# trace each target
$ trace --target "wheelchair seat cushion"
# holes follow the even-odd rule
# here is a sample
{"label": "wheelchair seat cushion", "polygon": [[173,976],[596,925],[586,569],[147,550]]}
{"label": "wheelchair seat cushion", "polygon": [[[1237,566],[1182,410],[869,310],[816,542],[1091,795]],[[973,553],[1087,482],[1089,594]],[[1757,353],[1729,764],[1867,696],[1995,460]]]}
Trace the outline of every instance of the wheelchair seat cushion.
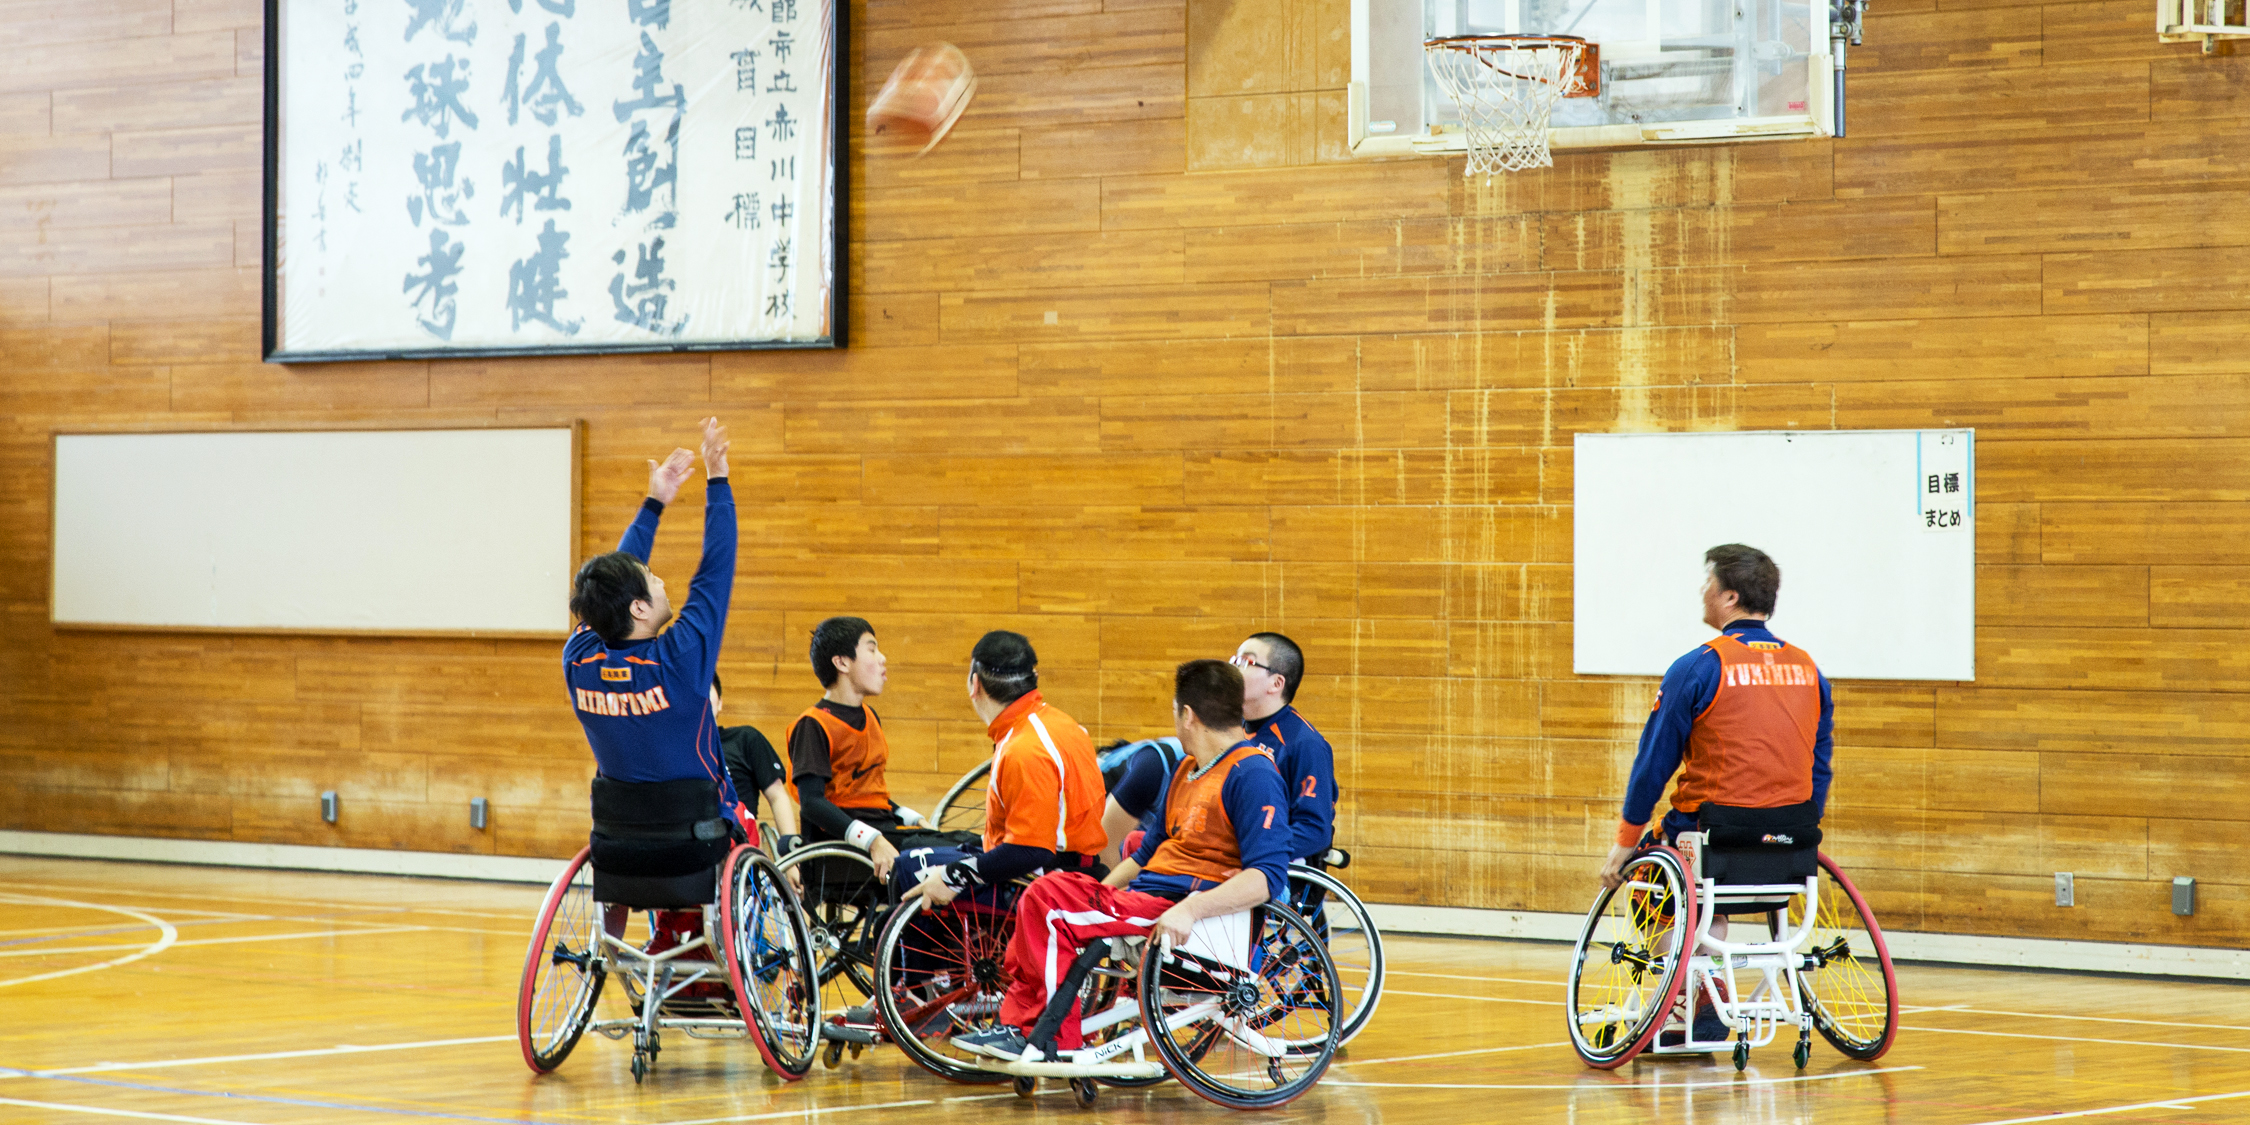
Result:
{"label": "wheelchair seat cushion", "polygon": [[[1705,803],[1698,812],[1699,826],[1709,835],[1702,860],[1702,874],[1724,885],[1772,885],[1799,882],[1818,873],[1817,848],[1822,839],[1818,813],[1809,801],[1799,804],[1769,808],[1744,808]],[[1730,904],[1719,913],[1740,913],[1750,904]]]}

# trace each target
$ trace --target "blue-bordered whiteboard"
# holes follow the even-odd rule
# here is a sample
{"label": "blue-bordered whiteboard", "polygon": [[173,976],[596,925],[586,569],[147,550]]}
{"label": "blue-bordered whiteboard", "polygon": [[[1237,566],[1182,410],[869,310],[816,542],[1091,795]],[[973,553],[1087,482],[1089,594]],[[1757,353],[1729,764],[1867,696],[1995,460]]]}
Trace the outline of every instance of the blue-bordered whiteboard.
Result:
{"label": "blue-bordered whiteboard", "polygon": [[1974,432],[1970,430],[1578,434],[1574,470],[1574,671],[1581,674],[1657,675],[1713,633],[1699,620],[1704,551],[1735,541],[1763,549],[1778,562],[1783,581],[1771,628],[1784,639],[1805,648],[1831,678],[1973,681],[1975,638]]}

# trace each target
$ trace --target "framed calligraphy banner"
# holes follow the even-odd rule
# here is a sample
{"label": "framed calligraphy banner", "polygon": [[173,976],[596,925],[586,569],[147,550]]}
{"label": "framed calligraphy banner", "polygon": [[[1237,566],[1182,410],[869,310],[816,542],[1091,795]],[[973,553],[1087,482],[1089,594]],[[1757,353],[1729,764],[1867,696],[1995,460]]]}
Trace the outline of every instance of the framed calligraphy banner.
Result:
{"label": "framed calligraphy banner", "polygon": [[264,357],[273,362],[501,355],[840,346],[844,333],[844,14],[837,0],[267,0]]}

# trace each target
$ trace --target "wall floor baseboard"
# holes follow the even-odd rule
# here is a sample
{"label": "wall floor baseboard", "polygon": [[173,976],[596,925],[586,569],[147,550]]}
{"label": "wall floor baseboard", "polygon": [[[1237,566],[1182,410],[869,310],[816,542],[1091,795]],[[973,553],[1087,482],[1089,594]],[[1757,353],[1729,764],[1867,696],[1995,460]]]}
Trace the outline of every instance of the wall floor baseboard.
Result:
{"label": "wall floor baseboard", "polygon": [[[326,872],[446,878],[545,885],[559,875],[565,860],[444,853],[16,831],[0,831],[0,854]],[[2250,980],[2250,950],[1937,933],[1889,932],[1885,935],[1894,957],[1904,960],[1958,965]],[[1573,942],[1583,922],[1576,914],[1369,903],[1370,914],[1385,933]]]}

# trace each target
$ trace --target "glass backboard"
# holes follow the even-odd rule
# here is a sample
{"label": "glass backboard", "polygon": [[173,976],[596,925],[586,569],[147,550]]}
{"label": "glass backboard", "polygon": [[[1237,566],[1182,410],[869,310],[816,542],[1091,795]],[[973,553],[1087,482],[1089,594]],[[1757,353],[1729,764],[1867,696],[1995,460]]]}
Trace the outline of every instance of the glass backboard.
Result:
{"label": "glass backboard", "polygon": [[1355,156],[1457,153],[1465,148],[1459,113],[1425,63],[1423,43],[1427,38],[1475,34],[1576,35],[1599,45],[1600,94],[1562,100],[1555,109],[1550,144],[1556,149],[1712,142],[1835,135],[1829,0],[1410,0],[1353,0],[1349,139]]}

